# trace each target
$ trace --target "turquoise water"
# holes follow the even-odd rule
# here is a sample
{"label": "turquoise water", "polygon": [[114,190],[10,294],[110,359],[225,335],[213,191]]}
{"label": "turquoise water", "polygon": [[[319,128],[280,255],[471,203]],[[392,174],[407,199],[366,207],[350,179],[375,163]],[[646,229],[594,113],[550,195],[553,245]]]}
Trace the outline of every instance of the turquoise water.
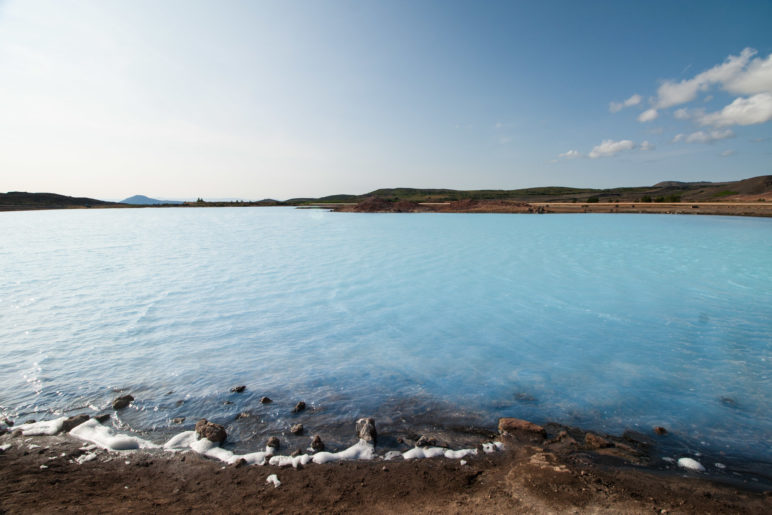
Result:
{"label": "turquoise water", "polygon": [[[494,427],[499,416],[515,416],[539,422],[554,421],[612,433],[663,425],[690,448],[772,462],[772,219],[659,215],[602,215],[360,214],[282,208],[190,208],[0,213],[0,412],[14,419],[51,418],[54,414],[105,409],[119,391],[131,392],[138,401],[119,416],[118,424],[142,432],[180,430],[170,419],[187,416],[186,428],[201,416],[227,424],[232,441],[246,445],[286,428],[299,417],[288,412],[301,398],[310,406],[302,420],[309,433],[320,432],[329,439],[349,440],[354,417],[375,414],[381,431],[407,423],[470,423]],[[247,384],[245,394],[230,394],[230,386]],[[257,401],[263,394],[275,400],[266,406]],[[233,420],[243,410],[253,414],[249,419]]]}

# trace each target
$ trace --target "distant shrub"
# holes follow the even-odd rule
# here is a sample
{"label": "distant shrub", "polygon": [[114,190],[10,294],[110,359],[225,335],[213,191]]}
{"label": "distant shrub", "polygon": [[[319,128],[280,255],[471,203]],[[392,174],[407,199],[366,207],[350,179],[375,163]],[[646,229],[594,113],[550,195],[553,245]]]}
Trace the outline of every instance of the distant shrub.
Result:
{"label": "distant shrub", "polygon": [[675,195],[675,194],[667,197],[667,201],[670,202],[681,202],[681,196],[679,195]]}
{"label": "distant shrub", "polygon": [[645,195],[641,197],[640,202],[652,202],[652,197],[648,195]]}
{"label": "distant shrub", "polygon": [[654,199],[654,202],[661,203],[665,201],[665,197],[663,196],[661,196]]}
{"label": "distant shrub", "polygon": [[589,203],[598,203],[599,201],[599,197],[595,196],[591,196],[593,197],[589,197],[586,202]]}

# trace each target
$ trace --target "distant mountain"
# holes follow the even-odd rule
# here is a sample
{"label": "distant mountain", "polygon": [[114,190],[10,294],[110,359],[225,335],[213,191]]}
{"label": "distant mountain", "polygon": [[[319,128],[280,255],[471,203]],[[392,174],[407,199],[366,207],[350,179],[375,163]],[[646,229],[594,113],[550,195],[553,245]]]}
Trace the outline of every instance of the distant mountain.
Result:
{"label": "distant mountain", "polygon": [[183,201],[160,200],[147,197],[143,195],[135,195],[125,199],[119,203],[134,205],[150,205],[173,204],[183,204]]}

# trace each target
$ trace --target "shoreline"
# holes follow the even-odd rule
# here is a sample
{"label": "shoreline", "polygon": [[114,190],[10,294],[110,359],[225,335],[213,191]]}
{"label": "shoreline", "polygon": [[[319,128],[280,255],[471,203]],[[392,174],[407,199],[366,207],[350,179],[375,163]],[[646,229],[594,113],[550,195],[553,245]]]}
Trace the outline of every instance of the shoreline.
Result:
{"label": "shoreline", "polygon": [[[271,464],[247,466],[240,460],[229,464],[189,451],[148,450],[124,451],[98,450],[65,432],[52,436],[0,436],[0,483],[4,485],[0,509],[15,513],[90,510],[107,511],[187,511],[192,510],[322,512],[337,511],[489,513],[511,512],[548,513],[560,512],[635,513],[764,513],[772,509],[772,485],[729,479],[722,482],[714,474],[677,467],[659,470],[647,464],[646,442],[592,433],[554,424],[541,427],[516,419],[503,419],[497,437],[503,448],[455,459],[442,457],[419,459],[386,459],[376,445],[373,459],[279,467]],[[270,475],[278,477],[279,487],[265,481]]]}

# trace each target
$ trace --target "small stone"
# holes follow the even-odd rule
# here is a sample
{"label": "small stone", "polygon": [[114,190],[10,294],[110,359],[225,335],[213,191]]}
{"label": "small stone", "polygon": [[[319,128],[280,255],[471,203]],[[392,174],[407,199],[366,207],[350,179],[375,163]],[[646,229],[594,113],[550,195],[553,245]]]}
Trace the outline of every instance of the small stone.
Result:
{"label": "small stone", "polygon": [[375,422],[373,418],[362,418],[356,421],[356,432],[359,438],[368,442],[372,442],[374,446],[377,439],[377,433],[375,425]]}
{"label": "small stone", "polygon": [[315,435],[312,440],[311,444],[311,448],[315,451],[322,451],[325,449],[325,445],[319,435]]}
{"label": "small stone", "polygon": [[266,396],[264,396],[260,398],[260,403],[265,404],[271,403],[272,401],[273,400]]}
{"label": "small stone", "polygon": [[231,405],[233,404],[232,401],[226,400],[222,403],[225,405]]}
{"label": "small stone", "polygon": [[36,423],[36,419],[29,419],[25,421],[24,424],[32,424]]}
{"label": "small stone", "polygon": [[235,386],[230,389],[230,392],[235,393],[241,393],[245,391],[246,387],[245,385],[237,385],[239,386]]}
{"label": "small stone", "polygon": [[268,440],[266,445],[273,448],[277,450],[280,448],[280,441],[277,437],[273,436],[271,436]]}
{"label": "small stone", "polygon": [[661,426],[655,426],[653,429],[654,432],[658,435],[665,435],[668,433],[667,429]]}
{"label": "small stone", "polygon": [[585,436],[585,445],[591,449],[596,449],[612,447],[614,444],[610,441],[600,436],[593,433],[587,433]]}
{"label": "small stone", "polygon": [[89,420],[89,415],[85,414],[80,414],[67,418],[62,424],[62,432],[68,432],[77,426]]}
{"label": "small stone", "polygon": [[302,411],[306,409],[306,405],[304,401],[299,401],[293,409],[293,413],[297,413]]}
{"label": "small stone", "polygon": [[302,424],[296,424],[292,426],[291,425],[290,432],[295,435],[300,435],[304,432],[304,428]]}
{"label": "small stone", "polygon": [[436,440],[433,438],[423,435],[417,440],[416,445],[417,447],[421,447],[436,446]]}
{"label": "small stone", "polygon": [[296,457],[302,454],[302,450],[300,449],[296,449],[289,455],[292,457]]}
{"label": "small stone", "polygon": [[242,412],[238,414],[237,414],[235,418],[236,420],[249,418],[250,416],[251,415],[247,412]]}
{"label": "small stone", "polygon": [[100,424],[102,424],[110,419],[111,415],[107,413],[103,414],[101,414],[94,417]]}
{"label": "small stone", "polygon": [[8,432],[6,428],[2,427],[0,427],[0,437]]}
{"label": "small stone", "polygon": [[11,437],[14,438],[23,437],[23,431],[20,429],[16,429],[11,433]]}
{"label": "small stone", "polygon": [[185,422],[186,417],[176,417],[172,419],[172,423],[175,424],[181,424]]}
{"label": "small stone", "polygon": [[218,424],[212,423],[205,419],[200,419],[195,426],[195,431],[199,439],[206,438],[215,443],[221,443],[227,438],[227,434],[223,426]]}
{"label": "small stone", "polygon": [[6,426],[11,427],[15,424],[14,423],[11,419],[5,418],[3,421],[3,422]]}
{"label": "small stone", "polygon": [[130,395],[127,395],[115,398],[112,404],[113,409],[118,410],[126,408],[133,400],[134,402],[134,397]]}
{"label": "small stone", "polygon": [[519,433],[524,433],[530,435],[537,435],[542,438],[546,438],[546,432],[543,427],[525,420],[514,418],[500,418],[498,426],[499,432],[503,435],[509,434],[512,435]]}
{"label": "small stone", "polygon": [[248,465],[248,462],[243,458],[238,459],[233,465],[234,468],[240,468]]}

